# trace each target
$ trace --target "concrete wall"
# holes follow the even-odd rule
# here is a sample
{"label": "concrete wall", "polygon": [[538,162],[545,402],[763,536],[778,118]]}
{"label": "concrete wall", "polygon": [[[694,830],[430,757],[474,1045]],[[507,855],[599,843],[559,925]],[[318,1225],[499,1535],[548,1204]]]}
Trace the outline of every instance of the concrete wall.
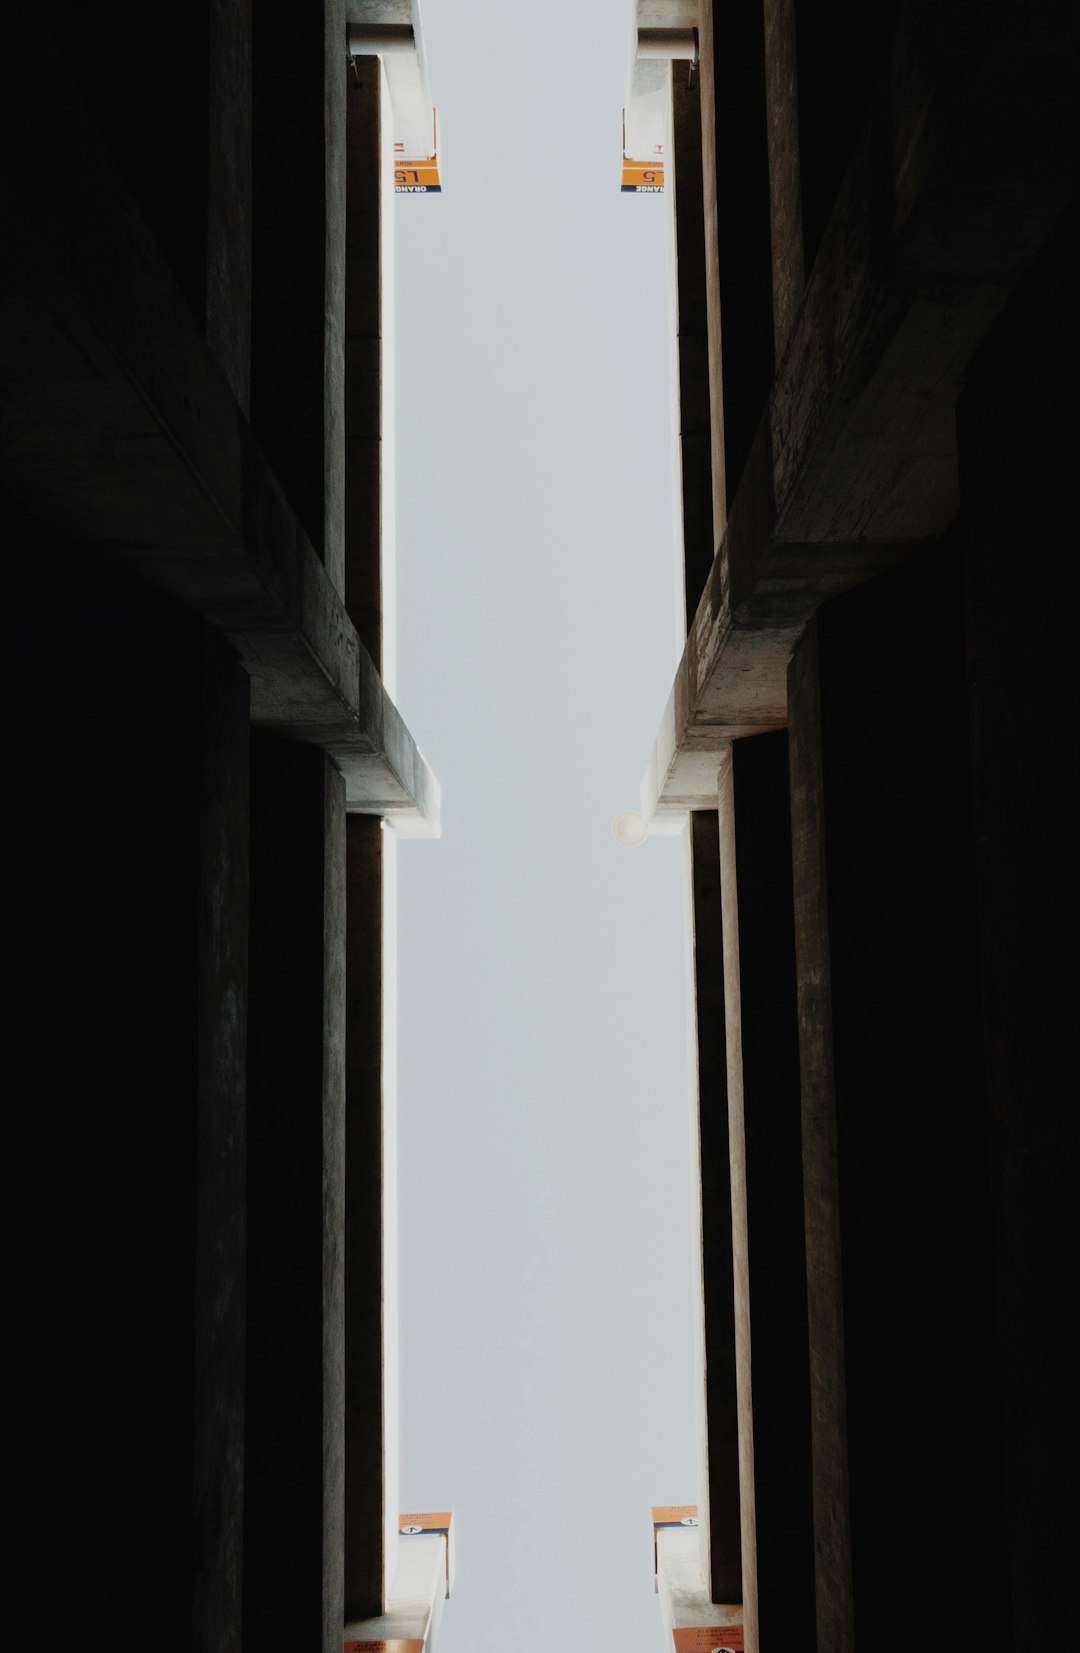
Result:
{"label": "concrete wall", "polygon": [[[121,2],[89,27],[80,7],[14,9],[4,73],[4,216],[21,229],[2,274],[0,580],[13,630],[4,652],[14,855],[5,922],[14,971],[4,1089],[15,1101],[23,1323],[15,1408],[36,1442],[33,1473],[20,1488],[29,1623],[122,1618],[122,1636],[164,1635],[210,1653],[251,1645],[340,1648],[348,1579],[370,1613],[384,1605],[397,1491],[386,1461],[393,1367],[384,1360],[384,859],[380,819],[345,816],[347,769],[354,802],[411,808],[432,783],[380,679],[384,249],[379,156],[387,125],[376,100],[352,174],[352,354],[346,400],[346,10],[335,1],[281,23],[242,0],[208,0],[174,18]],[[346,415],[358,445],[377,454],[351,476],[349,568],[355,625],[346,606]]]}
{"label": "concrete wall", "polygon": [[[642,788],[645,813],[691,809],[691,914],[698,1033],[707,1445],[700,1498],[713,1601],[733,1601],[730,1562],[739,1548],[747,1647],[900,1648],[914,1635],[1033,1649],[1066,1636],[1067,1431],[1075,1385],[1075,1317],[1064,1281],[1076,1139],[1060,1100],[1076,1091],[1065,906],[1072,893],[1066,582],[1073,531],[1066,487],[1077,426],[1066,386],[1080,358],[1069,284],[1076,267],[1080,134],[1067,85],[1080,53],[1076,21],[1051,5],[820,7],[803,0],[762,0],[761,6],[702,10],[700,83],[672,94],[688,642]],[[709,359],[713,543],[701,550],[701,467],[696,464],[697,354]],[[685,157],[701,119],[701,184]]]}

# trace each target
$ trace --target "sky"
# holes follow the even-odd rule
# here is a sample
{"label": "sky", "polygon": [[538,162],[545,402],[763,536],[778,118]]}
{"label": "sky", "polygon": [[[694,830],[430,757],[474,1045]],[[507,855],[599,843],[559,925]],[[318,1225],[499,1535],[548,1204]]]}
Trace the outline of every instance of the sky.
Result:
{"label": "sky", "polygon": [[626,1653],[657,1653],[664,1639],[652,1581],[649,1505],[695,1499],[691,1196],[681,841],[664,837],[623,849],[610,833],[614,816],[632,808],[679,657],[672,512],[668,231],[664,199],[620,194],[621,125],[631,26],[631,0],[422,0],[429,75],[440,118],[443,195],[396,200],[398,704],[443,787],[443,838],[399,847],[399,1055],[402,1509],[455,1509],[459,1577],[440,1632],[439,1653],[509,1653],[614,1646]]}

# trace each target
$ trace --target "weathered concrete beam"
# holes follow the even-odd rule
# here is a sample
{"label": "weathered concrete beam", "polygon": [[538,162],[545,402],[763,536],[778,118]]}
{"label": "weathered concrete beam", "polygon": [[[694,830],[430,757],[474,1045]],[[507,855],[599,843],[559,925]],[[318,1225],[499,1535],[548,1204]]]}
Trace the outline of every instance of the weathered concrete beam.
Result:
{"label": "weathered concrete beam", "polygon": [[656,1532],[657,1588],[667,1647],[676,1649],[724,1647],[758,1653],[756,1640],[745,1634],[742,1605],[739,1601],[718,1602],[713,1599],[702,1565],[694,1528],[666,1527]]}
{"label": "weathered concrete beam", "polygon": [[342,780],[321,752],[260,734],[251,745],[251,837],[247,1175],[247,1294],[243,1631],[248,1646],[309,1648],[318,1653],[340,1653],[344,1605],[345,1256],[346,1008],[346,824]]}
{"label": "weathered concrete beam", "polygon": [[379,1647],[401,1650],[405,1653],[434,1653],[448,1587],[447,1536],[421,1531],[407,1537],[400,1546],[393,1587],[384,1613],[363,1619],[347,1619],[344,1630],[344,1653]]}
{"label": "weathered concrete beam", "polygon": [[[1025,8],[1017,4],[981,19],[961,41],[928,24],[923,7],[910,7],[897,33],[887,84],[852,159],[798,311],[694,621],[642,787],[643,818],[712,806],[716,764],[698,761],[736,736],[785,725],[786,669],[793,645],[822,600],[874,574],[946,528],[958,510],[954,410],[969,362],[1067,206],[1080,171],[1080,137],[1071,110],[1080,45],[1051,4]],[[890,157],[893,173],[891,223],[881,223],[881,156]],[[1024,119],[1009,120],[1015,102]],[[719,326],[710,306],[710,335]]]}
{"label": "weathered concrete beam", "polygon": [[700,1558],[711,1593],[719,1600],[741,1599],[743,1572],[741,1549],[742,1520],[739,1445],[734,1219],[730,1146],[731,1124],[728,1090],[726,1010],[724,979],[724,924],[717,813],[700,811],[692,816],[688,836],[688,918],[692,940],[693,1006],[691,1053],[691,1112],[693,1149],[700,1173],[696,1212],[700,1242],[699,1267],[698,1378],[701,1385]]}
{"label": "weathered concrete beam", "polygon": [[712,511],[712,419],[709,385],[709,345],[706,291],[700,77],[683,67],[672,76],[672,141],[665,183],[675,224],[672,239],[672,282],[675,300],[676,370],[675,402],[680,437],[676,449],[676,484],[681,502],[681,518],[685,625],[690,627],[714,556],[716,540]]}
{"label": "weathered concrete beam", "polygon": [[821,716],[816,623],[802,642],[791,664],[792,723],[789,731],[796,979],[801,1085],[801,1125],[808,1321],[809,1326],[812,1489],[818,1645],[842,1653],[854,1653],[853,1569],[848,1454],[848,1421],[836,1099],[828,900],[824,847],[824,787],[821,762]]}
{"label": "weathered concrete beam", "polygon": [[[227,382],[70,82],[37,28],[15,24],[20,66],[1,115],[8,152],[21,158],[0,177],[2,211],[20,230],[1,277],[4,326],[0,339],[2,483],[51,530],[96,562],[194,608],[233,644],[252,679],[252,721],[326,750],[344,774],[350,811],[385,814],[407,831],[428,834],[438,831],[439,788],[388,695],[339,598],[267,462]],[[60,176],[66,181],[62,208],[55,190]]]}

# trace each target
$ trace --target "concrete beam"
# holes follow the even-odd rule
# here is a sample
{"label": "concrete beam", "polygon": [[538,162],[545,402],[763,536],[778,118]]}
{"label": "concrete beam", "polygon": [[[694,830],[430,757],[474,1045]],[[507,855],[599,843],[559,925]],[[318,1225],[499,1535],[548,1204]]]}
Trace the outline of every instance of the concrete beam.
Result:
{"label": "concrete beam", "polygon": [[385,80],[378,57],[357,58],[350,71],[347,93],[345,367],[345,603],[361,641],[391,689],[393,684],[393,539],[394,505],[392,361],[393,223],[392,140]]}
{"label": "concrete beam", "polygon": [[388,927],[393,925],[393,844],[374,819],[353,817],[346,824],[346,1045],[344,1334],[345,1338],[344,1597],[346,1618],[358,1618],[383,1611],[394,1572],[398,1526],[397,1467],[396,1109],[392,1055],[386,1047],[393,1034],[393,978],[387,966]]}
{"label": "concrete beam", "polygon": [[201,1399],[194,1412],[194,1585],[192,1643],[195,1653],[215,1653],[241,1641],[245,1419],[247,1150],[246,1059],[248,1005],[249,781],[249,680],[221,640],[207,630],[203,661],[203,730],[199,809],[199,1016],[195,1303],[195,1392]]}
{"label": "concrete beam", "polygon": [[319,751],[259,735],[251,746],[251,845],[248,1058],[248,1228],[243,1628],[245,1645],[339,1653],[344,1615],[345,1291],[346,825],[342,779]]}
{"label": "concrete beam", "polygon": [[751,1375],[750,1294],[748,1235],[745,1100],[743,1076],[738,893],[737,887],[735,805],[732,778],[732,753],[730,747],[721,762],[718,778],[718,822],[725,1013],[732,1264],[742,1582],[741,1596],[748,1653],[758,1653],[758,1606],[753,1397]]}
{"label": "concrete beam", "polygon": [[746,1640],[748,1649],[755,1635],[763,1649],[814,1647],[814,1624],[805,1249],[803,1215],[798,1027],[796,1006],[788,751],[785,731],[733,743],[720,775],[721,882],[724,906],[725,993],[728,1046],[737,1358],[738,1363]]}
{"label": "concrete beam", "polygon": [[826,888],[820,696],[816,623],[801,643],[791,663],[792,722],[789,734],[797,1005],[799,1029],[807,1301],[809,1329],[812,1486],[818,1646],[838,1653],[854,1653],[855,1641],[840,1204],[838,1140],[833,1040],[828,897]]}
{"label": "concrete beam", "polygon": [[[231,642],[252,679],[252,721],[327,751],[345,777],[348,810],[387,815],[407,833],[438,832],[439,790],[259,446],[214,355],[208,347],[69,80],[37,27],[15,23],[21,74],[13,80],[2,114],[6,142],[23,164],[4,170],[0,191],[5,217],[21,231],[1,277],[5,328],[0,342],[3,430],[0,471],[5,486],[72,549],[194,609]],[[65,210],[56,206],[55,178],[66,178]],[[43,126],[38,113],[47,105],[54,113]]]}
{"label": "concrete beam", "polygon": [[995,1232],[995,1307],[999,1329],[1010,1580],[1017,1653],[1068,1641],[1069,1593],[1073,1459],[1063,1446],[1075,1416],[1078,1375],[1075,1297],[1065,1259],[1075,1239],[1075,1191],[1080,1171],[1074,1102],[1077,1089],[1074,996],[1076,853],[1075,808],[1069,801],[1075,743],[1074,569],[1067,547],[1073,539],[1075,433],[1057,398],[1040,390],[1048,366],[1069,385],[1080,362],[1080,330],[1072,297],[1080,243],[1080,213],[1014,319],[1010,318],[978,364],[958,413],[958,433],[964,508],[971,721],[984,1039]]}
{"label": "concrete beam", "polygon": [[794,0],[764,0],[765,77],[772,261],[772,283],[775,356],[780,360],[788,340],[805,279],[798,128],[798,83]]}
{"label": "concrete beam", "polygon": [[251,368],[252,182],[252,0],[210,0],[209,96],[206,311],[207,337],[243,412],[249,413]]}
{"label": "concrete beam", "polygon": [[404,1653],[434,1653],[444,1604],[448,1591],[447,1536],[420,1531],[403,1538],[398,1551],[398,1561],[393,1587],[384,1613],[373,1617],[346,1621],[344,1632],[344,1653],[356,1653],[373,1647],[399,1649]]}
{"label": "concrete beam", "polygon": [[394,143],[402,145],[395,153],[414,159],[435,154],[435,117],[428,79],[419,0],[345,0],[349,57],[356,61],[367,55],[381,57],[390,97]]}
{"label": "concrete beam", "polygon": [[251,422],[295,512],[339,595],[344,591],[344,431],[345,125],[344,0],[320,0],[294,16],[284,8],[258,8],[253,41],[253,296],[251,355]]}
{"label": "concrete beam", "polygon": [[674,232],[671,244],[676,333],[675,356],[677,383],[674,388],[679,437],[676,447],[676,481],[681,507],[684,612],[686,630],[691,626],[716,548],[712,512],[712,424],[710,404],[703,195],[700,77],[683,67],[672,76],[672,140],[666,183],[674,217]]}
{"label": "concrete beam", "polygon": [[665,1633],[665,1645],[675,1653],[714,1653],[717,1648],[739,1653],[753,1646],[748,1638],[744,1639],[743,1612],[739,1602],[717,1602],[712,1599],[702,1566],[696,1533],[693,1528],[670,1526],[656,1530],[657,1587]]}
{"label": "concrete beam", "polygon": [[[954,40],[947,29],[920,29],[916,7],[901,22],[889,66],[889,90],[856,147],[800,306],[725,527],[719,494],[714,517],[722,535],[642,786],[642,817],[712,806],[715,765],[697,762],[733,737],[786,724],[786,671],[792,648],[821,600],[869,577],[948,526],[958,507],[953,410],[972,356],[1069,203],[1080,163],[1080,135],[1063,113],[1071,107],[1080,47],[1049,3],[1032,9],[1013,5],[981,21],[977,40]],[[715,368],[720,320],[714,250],[708,257],[711,355]],[[892,157],[893,218],[881,225],[880,156]],[[702,40],[702,119],[710,118],[705,25]],[[705,144],[706,219],[716,183]],[[714,440],[714,493],[723,485]],[[1009,132],[1007,163],[1001,151],[1001,131]],[[714,434],[721,399],[714,382]],[[957,56],[966,61],[963,78],[954,77]],[[1025,116],[1009,121],[1014,98]]]}
{"label": "concrete beam", "polygon": [[701,1562],[713,1596],[723,1600],[741,1598],[743,1571],[741,1552],[741,1511],[733,1206],[724,974],[724,928],[717,813],[700,811],[691,815],[689,841],[694,1025],[692,1078],[694,1093],[693,1131],[700,1173],[700,1323],[699,1375],[703,1392],[700,1534]]}

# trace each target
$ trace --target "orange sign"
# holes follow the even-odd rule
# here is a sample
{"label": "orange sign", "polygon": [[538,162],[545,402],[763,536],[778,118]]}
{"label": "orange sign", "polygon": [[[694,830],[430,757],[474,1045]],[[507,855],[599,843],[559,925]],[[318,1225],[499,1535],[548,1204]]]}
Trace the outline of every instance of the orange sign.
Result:
{"label": "orange sign", "polygon": [[658,1525],[691,1524],[696,1525],[698,1516],[698,1506],[688,1504],[679,1506],[653,1506],[651,1512],[654,1526]]}
{"label": "orange sign", "polygon": [[677,1628],[673,1630],[673,1644],[675,1653],[744,1653],[744,1630],[742,1624],[717,1626]]}
{"label": "orange sign", "polygon": [[662,158],[646,161],[633,160],[623,155],[621,192],[652,193],[662,193],[664,189],[664,164]]}
{"label": "orange sign", "polygon": [[423,1653],[424,1643],[422,1639],[362,1640],[346,1639],[343,1644],[343,1653]]}
{"label": "orange sign", "polygon": [[428,158],[406,159],[395,157],[394,166],[395,193],[424,193],[441,192],[441,186],[437,154]]}

